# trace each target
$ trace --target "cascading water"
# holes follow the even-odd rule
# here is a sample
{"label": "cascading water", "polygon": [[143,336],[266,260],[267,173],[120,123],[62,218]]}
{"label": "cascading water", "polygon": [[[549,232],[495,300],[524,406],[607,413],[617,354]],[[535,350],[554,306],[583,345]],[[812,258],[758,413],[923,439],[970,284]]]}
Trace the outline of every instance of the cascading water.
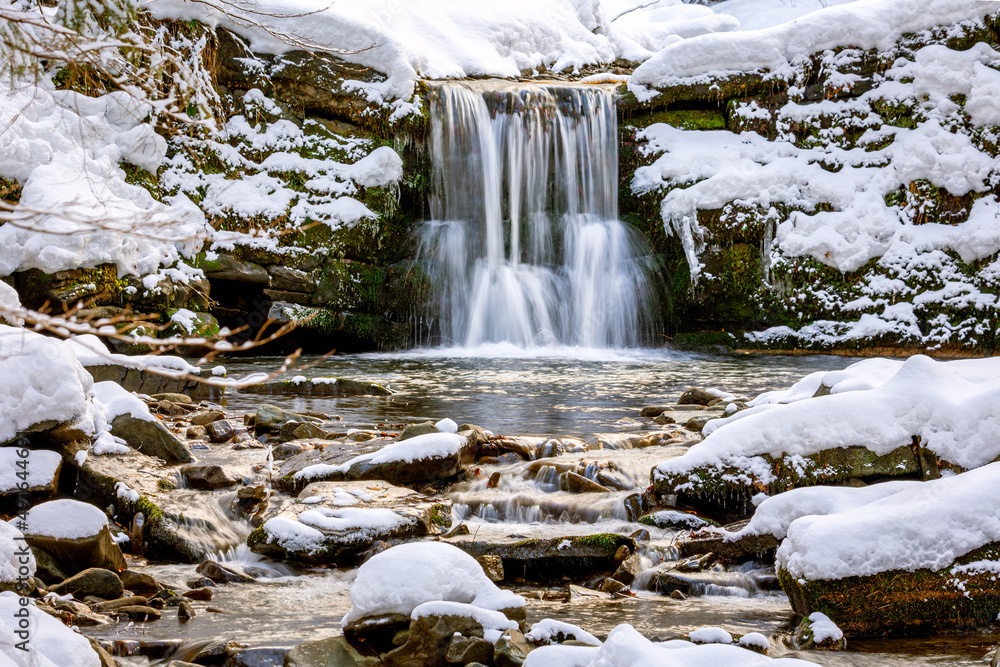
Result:
{"label": "cascading water", "polygon": [[655,291],[650,287],[651,263],[649,251],[638,233],[618,220],[617,122],[612,92],[598,88],[557,85],[477,90],[466,84],[442,84],[431,88],[432,221],[425,224],[420,249],[438,290],[436,326],[439,343],[469,347],[492,343],[506,343],[525,348],[555,345],[591,347],[637,347],[650,340],[655,328]]}

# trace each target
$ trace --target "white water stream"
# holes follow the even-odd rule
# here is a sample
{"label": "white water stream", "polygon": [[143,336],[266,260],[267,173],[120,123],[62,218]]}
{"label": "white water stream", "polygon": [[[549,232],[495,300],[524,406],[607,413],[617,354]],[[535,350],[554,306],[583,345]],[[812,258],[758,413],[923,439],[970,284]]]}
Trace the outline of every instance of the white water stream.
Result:
{"label": "white water stream", "polygon": [[649,341],[655,330],[655,293],[651,287],[649,250],[637,232],[618,220],[618,134],[613,93],[600,88],[561,85],[478,88],[452,83],[431,87],[432,220],[423,226],[420,250],[437,287],[435,324],[427,334],[431,343],[472,347],[490,343],[508,343],[525,349],[560,344],[592,348],[635,347]]}

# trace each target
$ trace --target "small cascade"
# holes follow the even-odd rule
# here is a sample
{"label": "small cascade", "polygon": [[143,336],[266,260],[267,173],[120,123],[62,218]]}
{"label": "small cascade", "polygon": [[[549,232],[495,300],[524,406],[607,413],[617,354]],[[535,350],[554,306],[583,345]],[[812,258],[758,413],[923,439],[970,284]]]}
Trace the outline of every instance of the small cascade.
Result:
{"label": "small cascade", "polygon": [[655,329],[655,291],[651,287],[652,266],[649,251],[638,233],[618,220],[617,194],[618,186],[617,124],[613,93],[594,86],[536,85],[478,90],[466,84],[449,83],[431,87],[432,220],[423,227],[420,251],[437,288],[435,342],[469,348],[502,342],[523,348],[564,345],[598,348],[639,346],[650,341]]}
{"label": "small cascade", "polygon": [[230,492],[214,495],[210,501],[206,502],[203,493],[194,490],[178,489],[164,506],[165,515],[177,524],[176,535],[193,550],[204,557],[226,552],[245,544],[251,528],[247,522],[233,513],[231,509],[234,493]]}

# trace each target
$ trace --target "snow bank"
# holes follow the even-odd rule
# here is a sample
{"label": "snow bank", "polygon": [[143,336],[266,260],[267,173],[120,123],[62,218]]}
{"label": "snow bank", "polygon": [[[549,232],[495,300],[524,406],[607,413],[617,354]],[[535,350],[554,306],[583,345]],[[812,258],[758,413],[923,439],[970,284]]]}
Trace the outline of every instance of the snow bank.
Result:
{"label": "snow bank", "polygon": [[[812,580],[872,575],[892,570],[914,571],[923,568],[940,571],[962,556],[988,543],[1000,541],[1000,509],[996,502],[996,490],[1000,481],[1000,462],[957,475],[915,484],[892,494],[843,512],[826,516],[805,516],[792,521],[787,530],[787,536],[777,550],[777,565],[794,577]],[[868,489],[849,489],[863,494]]]}
{"label": "snow bank", "polygon": [[661,667],[763,667],[772,665],[785,667],[813,665],[813,663],[791,658],[773,659],[738,646],[717,644],[698,645],[679,640],[655,644],[642,636],[631,625],[623,624],[612,630],[606,642],[599,648],[554,645],[541,647],[529,653],[523,667],[645,667],[652,664]]}
{"label": "snow bank", "polygon": [[658,94],[648,88],[675,85],[691,78],[722,75],[726,73],[765,70],[775,75],[794,76],[796,67],[813,54],[848,45],[863,49],[890,49],[903,34],[917,32],[939,26],[980,19],[996,11],[995,4],[965,0],[931,0],[915,3],[910,0],[860,0],[843,5],[828,7],[766,29],[702,35],[666,47],[635,70],[627,86],[641,99],[648,99]]}
{"label": "snow bank", "polygon": [[[14,592],[0,592],[0,657],[9,656],[10,663],[19,667],[100,667],[101,660],[86,638],[74,631],[52,616],[37,609],[32,599],[26,607],[20,607],[20,598]],[[13,633],[19,628],[15,625],[15,615],[21,609],[28,609],[30,639],[27,653],[15,647],[23,639]]]}
{"label": "snow bank", "polygon": [[459,602],[494,611],[525,606],[524,598],[499,588],[487,577],[476,560],[456,547],[441,542],[423,542],[398,545],[374,556],[360,567],[350,593],[352,607],[341,621],[342,627],[366,617],[388,614],[410,614],[419,606],[427,602],[438,601]]}
{"label": "snow bank", "polygon": [[[45,421],[68,422],[89,416],[91,409],[88,393],[93,385],[93,379],[80,364],[72,352],[63,342],[23,329],[0,325],[0,377],[5,378],[0,390],[0,443],[13,440],[18,432]],[[0,233],[9,226],[0,227]]]}
{"label": "snow bank", "polygon": [[[13,492],[19,488],[19,484],[26,480],[29,488],[44,487],[51,484],[62,460],[61,455],[56,452],[47,450],[30,450],[27,457],[23,458],[18,454],[19,448],[13,447],[0,448],[0,494]],[[18,477],[18,472],[27,472],[27,480]],[[24,462],[24,467],[17,466],[19,462]]]}
{"label": "snow bank", "polygon": [[307,480],[323,475],[348,472],[353,465],[360,463],[375,465],[391,463],[410,463],[436,457],[449,457],[458,455],[467,444],[467,437],[458,434],[440,432],[420,435],[403,441],[390,444],[375,452],[364,454],[338,465],[318,464],[306,467],[294,474],[294,478]]}
{"label": "snow bank", "polygon": [[[943,459],[967,469],[985,465],[1000,455],[1000,358],[941,362],[919,355],[906,360],[889,380],[871,389],[859,389],[778,405],[762,405],[732,416],[682,456],[654,467],[654,477],[682,475],[701,467],[720,469],[733,466],[765,485],[775,480],[773,469],[761,456],[807,456],[828,449],[862,446],[881,456],[910,443],[913,436],[919,436],[923,445]],[[875,363],[860,370],[876,368]]]}
{"label": "snow bank", "polygon": [[92,505],[71,499],[58,499],[39,504],[28,510],[26,535],[62,539],[77,539],[95,536],[108,525],[108,519],[102,511]]}
{"label": "snow bank", "polygon": [[29,551],[26,564],[19,560],[23,557],[18,555],[18,549],[27,543],[22,541],[23,535],[19,530],[9,523],[0,521],[0,583],[16,583],[20,575],[20,567],[28,567],[27,576],[34,576],[36,569],[36,564],[33,554]]}
{"label": "snow bank", "polygon": [[108,263],[117,265],[119,274],[148,274],[176,261],[180,251],[196,252],[209,231],[200,212],[185,196],[168,205],[155,201],[146,189],[127,183],[119,163],[125,161],[154,172],[163,160],[167,145],[144,121],[152,109],[121,91],[95,98],[68,91],[53,90],[49,84],[31,84],[0,93],[0,176],[22,184],[22,192],[13,215],[26,215],[27,224],[0,226],[0,275],[36,268],[48,273]]}

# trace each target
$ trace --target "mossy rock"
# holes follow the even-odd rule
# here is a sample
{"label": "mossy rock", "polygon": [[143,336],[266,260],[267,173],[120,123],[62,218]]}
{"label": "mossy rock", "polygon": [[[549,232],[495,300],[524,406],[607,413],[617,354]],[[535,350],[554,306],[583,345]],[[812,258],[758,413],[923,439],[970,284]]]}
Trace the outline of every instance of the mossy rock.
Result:
{"label": "mossy rock", "polygon": [[881,456],[861,446],[827,449],[811,455],[774,457],[769,454],[752,455],[768,467],[775,479],[766,482],[755,477],[749,469],[726,464],[696,468],[680,473],[663,474],[654,468],[651,474],[652,485],[658,495],[676,494],[678,506],[691,507],[700,514],[726,522],[747,518],[753,512],[752,496],[762,491],[772,495],[803,486],[836,485],[895,478],[910,479],[930,478],[938,474],[939,461],[929,451],[909,445],[897,448]]}
{"label": "mossy rock", "polygon": [[125,286],[124,281],[118,278],[117,266],[110,264],[104,264],[96,267],[74,269],[47,274],[37,269],[32,269],[14,274],[15,287],[19,294],[23,305],[29,308],[39,309],[46,301],[53,306],[71,308],[81,301],[87,302],[88,306],[117,305],[122,304],[122,292]]}
{"label": "mossy rock", "polygon": [[792,577],[787,571],[779,569],[778,578],[796,613],[806,616],[817,610],[832,618],[847,636],[856,637],[957,632],[995,628],[1000,607],[1000,582],[993,571],[955,574],[953,567],[981,560],[996,561],[1000,556],[1000,543],[991,543],[962,556],[953,565],[937,571],[922,569],[911,572],[900,570],[889,571],[870,576],[857,576],[834,580],[809,581]]}

